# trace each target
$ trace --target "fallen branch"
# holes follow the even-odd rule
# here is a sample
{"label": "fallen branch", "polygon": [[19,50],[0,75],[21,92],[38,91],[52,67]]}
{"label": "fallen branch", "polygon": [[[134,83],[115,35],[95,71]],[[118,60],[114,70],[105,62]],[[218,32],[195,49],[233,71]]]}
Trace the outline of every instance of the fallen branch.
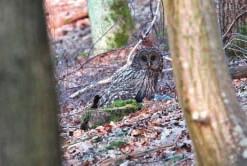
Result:
{"label": "fallen branch", "polygon": [[[74,98],[82,94],[88,90],[92,89],[98,86],[107,84],[111,82],[112,81],[112,77],[109,77],[103,80],[101,80],[96,83],[92,84],[77,91],[70,95],[70,98]],[[247,78],[247,66],[238,66],[236,67],[232,67],[229,69],[232,79],[234,79]],[[174,69],[171,68],[166,69],[162,70],[164,72],[170,72]]]}
{"label": "fallen branch", "polygon": [[177,136],[174,141],[174,142],[170,144],[164,145],[157,147],[149,149],[142,151],[133,152],[129,154],[125,154],[120,156],[121,157],[116,158],[112,158],[104,160],[99,163],[101,165],[107,166],[108,165],[114,164],[114,165],[120,161],[128,159],[131,159],[143,157],[145,155],[149,153],[152,153],[157,151],[167,149],[165,148],[176,146],[179,139],[181,135],[182,134],[178,135]]}
{"label": "fallen branch", "polygon": [[113,164],[114,165],[120,161],[128,159],[137,158],[139,158],[147,154],[148,153],[157,152],[155,151],[166,149],[166,148],[174,146],[177,143],[173,143],[171,144],[165,145],[158,147],[142,151],[138,152],[134,152],[128,155],[122,155],[119,157],[114,159],[114,158],[107,159],[102,161],[103,162],[98,163],[98,164],[106,166],[109,165]]}
{"label": "fallen branch", "polygon": [[86,87],[75,92],[68,97],[73,98],[74,98],[80,95],[86,91],[90,89],[92,89],[100,85],[104,85],[110,83],[112,81],[112,77],[108,77],[110,78],[107,78],[103,80],[101,80],[96,83],[90,85]]}
{"label": "fallen branch", "polygon": [[247,66],[237,66],[239,67],[234,67],[230,68],[230,73],[232,77],[232,79],[234,79],[247,78]]}

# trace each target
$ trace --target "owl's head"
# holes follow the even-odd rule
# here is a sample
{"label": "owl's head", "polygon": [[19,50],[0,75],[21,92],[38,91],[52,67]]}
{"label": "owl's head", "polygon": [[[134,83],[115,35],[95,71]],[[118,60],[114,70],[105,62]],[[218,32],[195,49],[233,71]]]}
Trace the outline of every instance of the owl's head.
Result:
{"label": "owl's head", "polygon": [[161,51],[156,48],[143,48],[139,50],[138,50],[134,56],[131,66],[135,68],[148,70],[157,71],[161,70],[163,66],[163,61]]}

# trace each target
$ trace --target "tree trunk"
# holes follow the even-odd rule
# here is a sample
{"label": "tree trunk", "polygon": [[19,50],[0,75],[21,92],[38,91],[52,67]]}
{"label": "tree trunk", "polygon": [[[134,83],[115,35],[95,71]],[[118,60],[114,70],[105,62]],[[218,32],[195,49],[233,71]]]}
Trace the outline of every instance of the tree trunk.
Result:
{"label": "tree trunk", "polygon": [[[225,34],[226,32],[230,33],[234,33],[239,32],[239,27],[240,29],[244,25],[246,25],[247,17],[246,13],[242,16],[239,18],[237,17],[245,11],[247,10],[247,0],[218,0],[218,11],[219,21],[221,29],[222,34]],[[235,19],[238,19],[234,25],[230,30],[228,30]],[[226,35],[225,37],[227,37]],[[229,38],[229,35],[228,36]]]}
{"label": "tree trunk", "polygon": [[0,3],[0,18],[1,22],[0,31],[0,48],[1,52],[0,57],[0,104],[1,108],[0,113],[0,166],[37,166],[41,165],[46,166],[53,166],[60,165],[59,153],[57,116],[57,109],[53,77],[46,31],[45,21],[42,9],[42,0],[24,0],[12,1],[2,0]]}
{"label": "tree trunk", "polygon": [[88,7],[91,25],[93,42],[94,44],[94,54],[102,53],[110,50],[114,48],[118,48],[126,44],[127,44],[130,35],[133,28],[133,21],[128,6],[128,2],[125,0],[88,0]]}
{"label": "tree trunk", "polygon": [[184,1],[178,0],[164,0],[167,22],[170,47],[173,58],[173,63],[175,79],[180,101],[187,123],[196,153],[198,164],[207,166],[212,165],[222,166],[233,165],[246,165],[247,161],[247,115],[241,111],[232,87],[228,70],[225,62],[221,39],[213,0],[206,1],[198,0],[188,0]]}

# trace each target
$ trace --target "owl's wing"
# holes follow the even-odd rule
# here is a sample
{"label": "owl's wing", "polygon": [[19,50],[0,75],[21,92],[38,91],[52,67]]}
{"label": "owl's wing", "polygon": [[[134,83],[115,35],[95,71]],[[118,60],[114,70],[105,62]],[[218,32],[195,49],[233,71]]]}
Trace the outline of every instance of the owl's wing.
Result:
{"label": "owl's wing", "polygon": [[117,99],[123,99],[123,100],[127,99],[131,99],[136,98],[137,94],[141,87],[144,79],[145,79],[145,75],[144,71],[140,70],[134,70],[133,68],[129,67],[130,68],[125,68],[121,69],[114,74],[113,77],[112,82],[109,88],[105,90],[100,100],[99,106],[101,106],[111,104],[111,102]]}

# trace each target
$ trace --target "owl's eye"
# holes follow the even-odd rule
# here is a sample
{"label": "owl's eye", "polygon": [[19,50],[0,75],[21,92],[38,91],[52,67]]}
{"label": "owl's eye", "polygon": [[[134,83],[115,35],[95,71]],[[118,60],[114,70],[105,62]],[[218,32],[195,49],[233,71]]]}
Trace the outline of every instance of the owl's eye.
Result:
{"label": "owl's eye", "polygon": [[150,61],[154,61],[156,58],[155,54],[154,56],[153,54],[150,59],[152,60]]}
{"label": "owl's eye", "polygon": [[141,55],[141,59],[146,62],[147,61],[147,57],[143,55],[142,57]]}

